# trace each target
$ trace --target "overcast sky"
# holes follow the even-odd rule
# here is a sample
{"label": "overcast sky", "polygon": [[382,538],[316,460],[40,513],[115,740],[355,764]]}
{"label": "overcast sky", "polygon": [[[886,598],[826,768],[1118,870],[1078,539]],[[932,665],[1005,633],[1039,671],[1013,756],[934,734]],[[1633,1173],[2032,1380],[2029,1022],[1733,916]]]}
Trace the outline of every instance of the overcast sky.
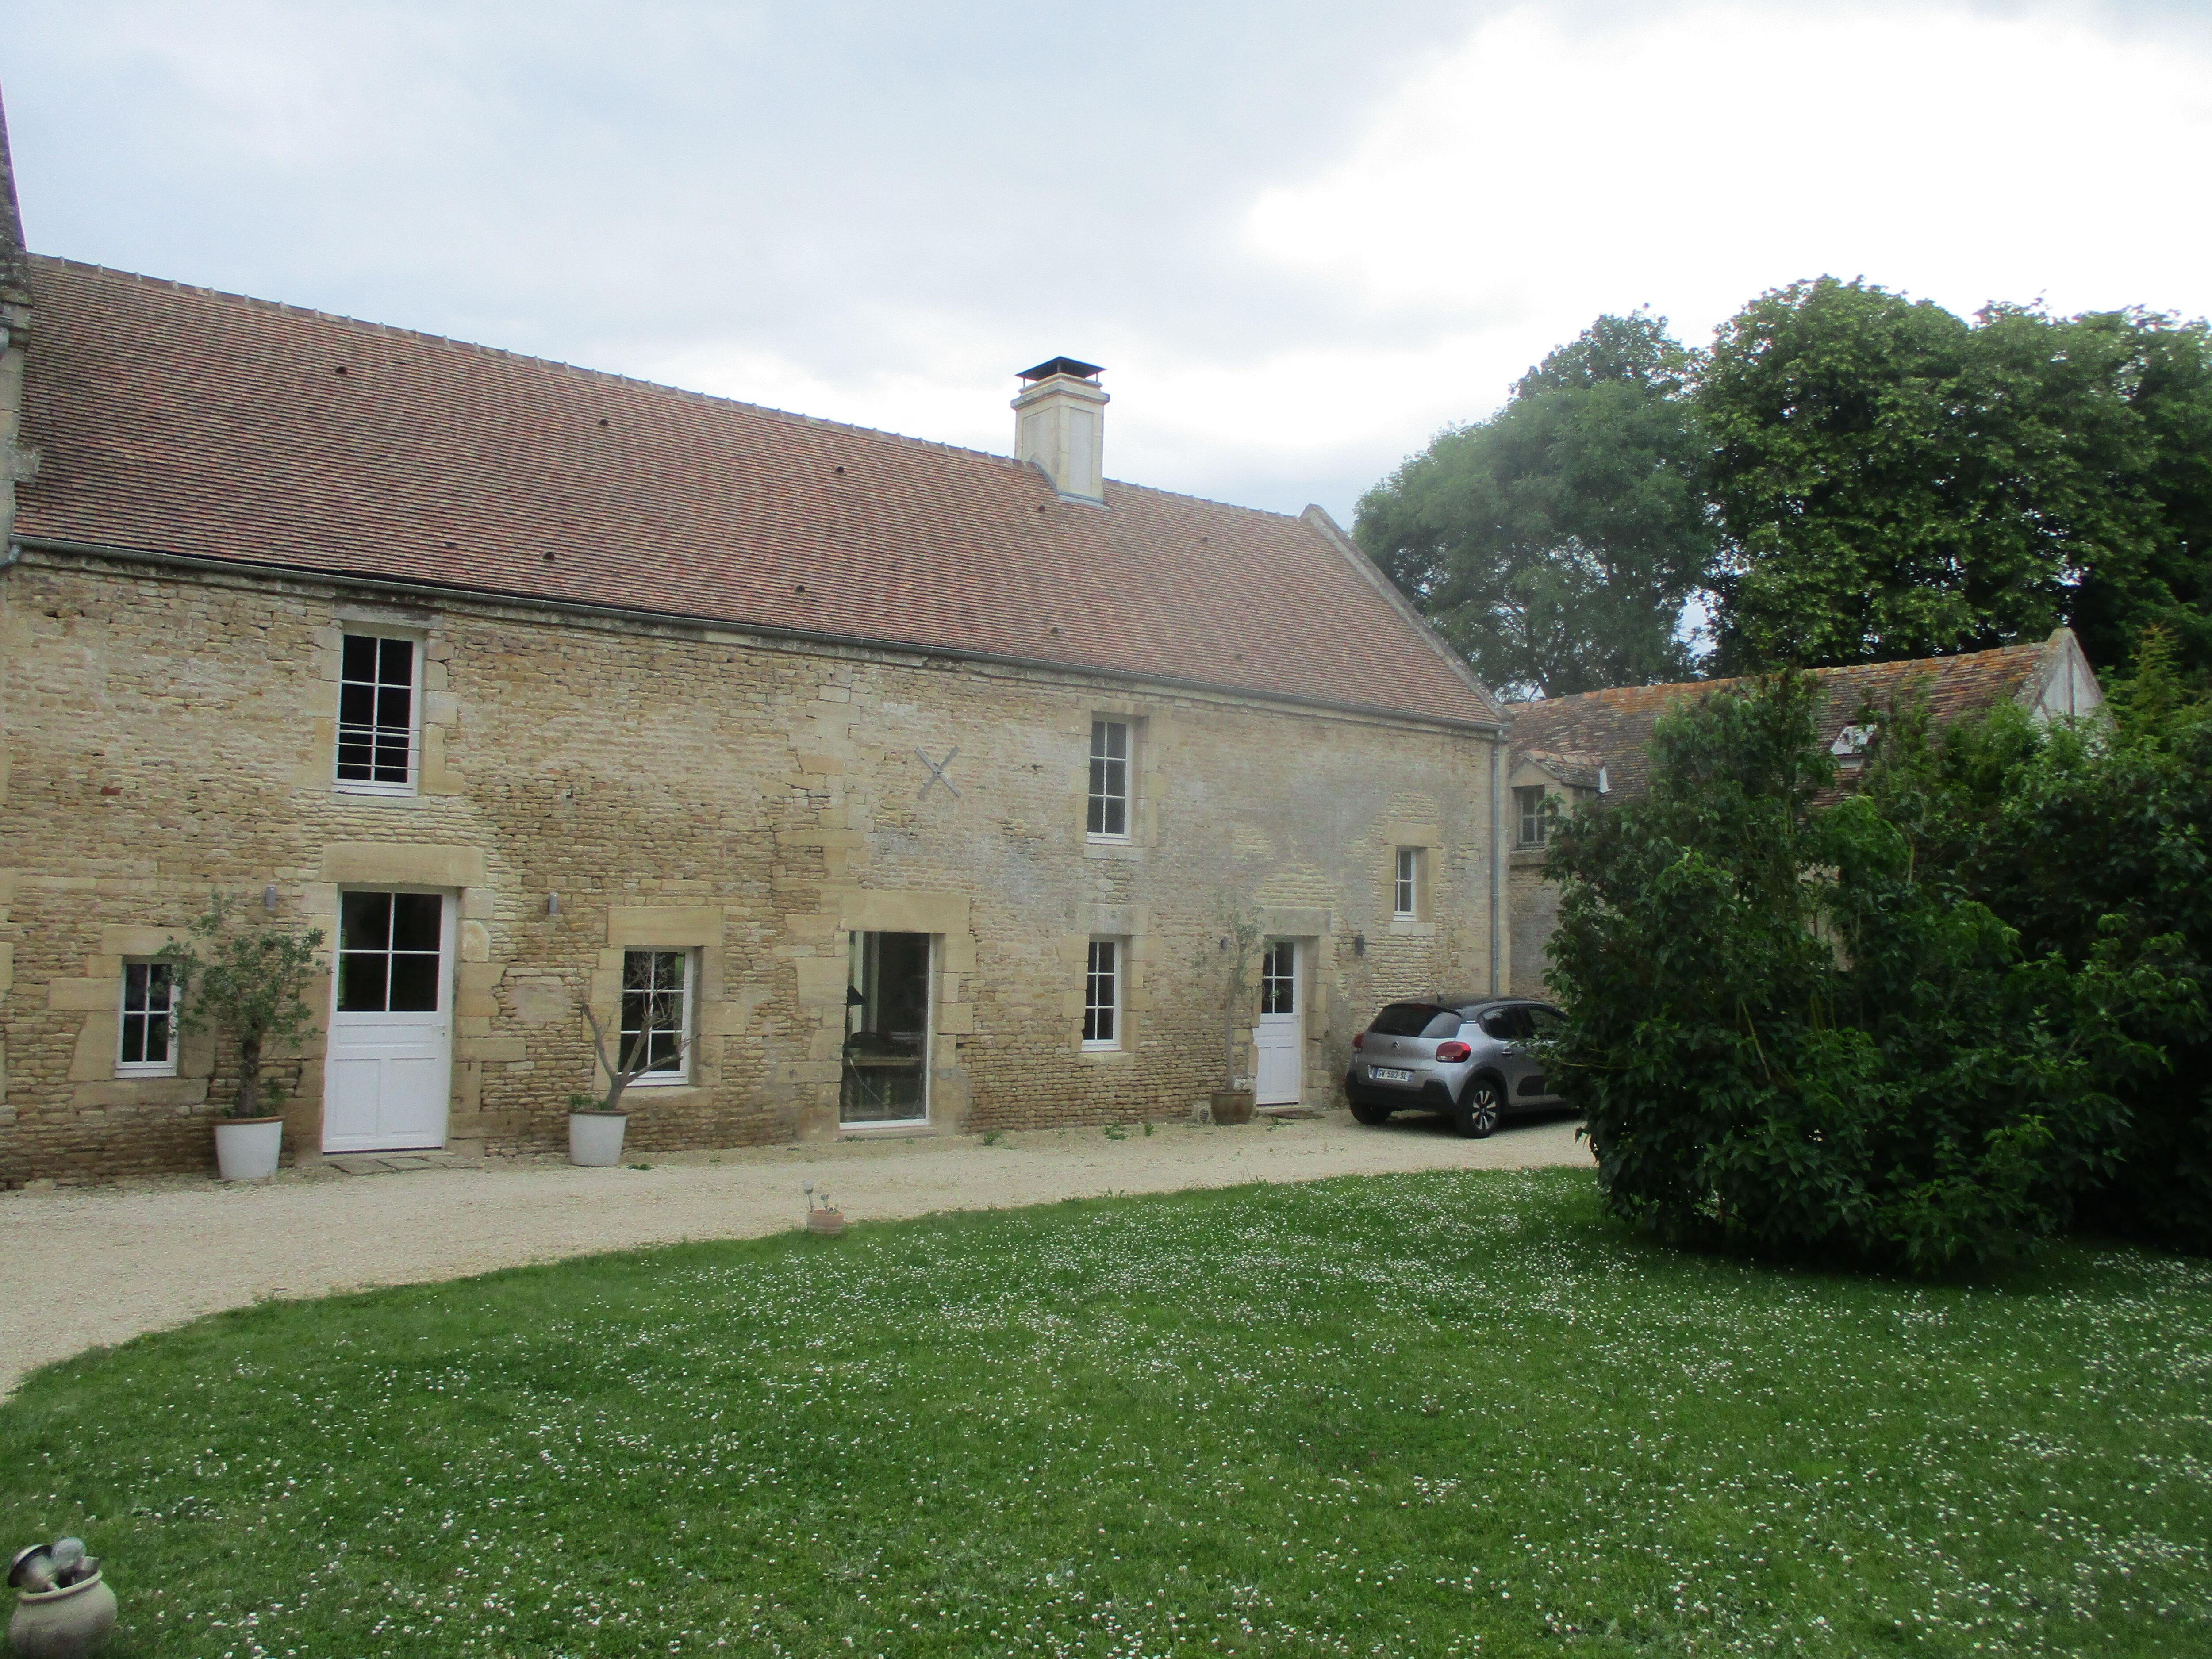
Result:
{"label": "overcast sky", "polygon": [[1525,367],[1601,313],[1650,305],[1692,343],[1761,289],[1824,272],[1857,275],[1967,313],[1990,299],[2212,313],[2212,3],[1439,3],[1433,0],[1189,0],[1127,4],[945,4],[170,3],[6,0],[0,69],[29,240],[35,250],[257,295],[1002,453],[1011,446],[1013,370],[1063,351],[1107,364],[1110,475],[1283,511],[1317,501],[1348,524],[1358,495],[1444,425],[1486,416]]}

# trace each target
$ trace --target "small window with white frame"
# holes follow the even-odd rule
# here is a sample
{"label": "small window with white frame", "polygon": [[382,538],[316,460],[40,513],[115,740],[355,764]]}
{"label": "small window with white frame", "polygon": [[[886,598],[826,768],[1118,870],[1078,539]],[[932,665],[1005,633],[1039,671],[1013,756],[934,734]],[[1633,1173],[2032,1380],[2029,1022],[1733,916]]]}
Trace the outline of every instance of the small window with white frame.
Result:
{"label": "small window with white frame", "polygon": [[1089,942],[1082,1045],[1085,1050],[1118,1049],[1121,1045],[1121,1021],[1124,948],[1121,940],[1095,938]]}
{"label": "small window with white frame", "polygon": [[176,987],[169,963],[155,961],[132,961],[124,963],[117,1074],[120,1076],[173,1076],[177,1073]]}
{"label": "small window with white frame", "polygon": [[624,951],[620,1017],[621,1036],[617,1063],[626,1067],[643,1058],[647,1067],[631,1086],[687,1084],[690,1077],[694,968],[691,951],[681,950],[633,949]]}
{"label": "small window with white frame", "polygon": [[1100,717],[1093,720],[1090,754],[1087,833],[1095,838],[1127,839],[1128,831],[1131,733],[1130,722]]}
{"label": "small window with white frame", "polygon": [[1395,920],[1416,920],[1419,915],[1422,849],[1416,848],[1400,848],[1395,850],[1393,910]]}
{"label": "small window with white frame", "polygon": [[374,793],[413,793],[418,775],[421,647],[414,638],[348,632],[343,635],[335,775],[337,787],[345,792]]}

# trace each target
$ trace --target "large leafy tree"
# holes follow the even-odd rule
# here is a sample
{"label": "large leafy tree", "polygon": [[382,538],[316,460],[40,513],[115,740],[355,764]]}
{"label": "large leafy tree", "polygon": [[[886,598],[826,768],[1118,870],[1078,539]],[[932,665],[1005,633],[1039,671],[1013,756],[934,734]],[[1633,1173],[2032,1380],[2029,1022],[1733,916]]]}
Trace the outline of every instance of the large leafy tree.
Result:
{"label": "large leafy tree", "polygon": [[1704,441],[1686,391],[1692,362],[1659,319],[1643,314],[1602,318],[1517,381],[1508,405],[1490,421],[1449,429],[1360,500],[1356,522],[1358,542],[1491,684],[1511,695],[1557,694],[1687,678],[1693,665],[1681,629],[1686,604],[1705,586],[1716,544],[1703,489]]}
{"label": "large leafy tree", "polygon": [[2096,660],[2115,667],[2145,622],[2157,621],[2212,653],[2207,606],[2212,504],[2212,360],[2204,328],[2134,312],[2057,319],[2032,307],[1991,306],[1972,325],[1942,308],[1864,283],[1825,277],[1765,294],[1723,326],[1700,374],[1695,399],[1714,447],[1710,487],[1729,542],[1717,616],[1717,667],[1734,672],[1790,663],[1823,665],[1939,654],[2039,637],[2063,620],[2081,623]]}

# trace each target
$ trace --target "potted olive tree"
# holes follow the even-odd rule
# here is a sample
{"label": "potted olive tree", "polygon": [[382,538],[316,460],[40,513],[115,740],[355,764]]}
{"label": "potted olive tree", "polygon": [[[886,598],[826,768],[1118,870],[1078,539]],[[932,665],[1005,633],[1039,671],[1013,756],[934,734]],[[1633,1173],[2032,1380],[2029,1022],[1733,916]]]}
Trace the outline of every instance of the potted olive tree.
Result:
{"label": "potted olive tree", "polygon": [[301,994],[316,971],[315,954],[325,938],[319,928],[304,932],[252,922],[248,901],[215,892],[207,911],[189,924],[183,939],[173,939],[156,956],[168,966],[179,1000],[179,1024],[184,1031],[211,1030],[234,1047],[237,1068],[235,1093],[215,1122],[218,1170],[223,1181],[264,1178],[275,1175],[281,1154],[283,1118],[270,1109],[281,1103],[282,1091],[263,1073],[269,1044],[293,1042],[313,1030],[313,1015]]}
{"label": "potted olive tree", "polygon": [[1252,962],[1265,936],[1261,922],[1255,913],[1233,901],[1225,903],[1217,921],[1220,936],[1201,945],[1194,962],[1202,984],[1210,982],[1219,999],[1224,1043],[1224,1063],[1221,1086],[1211,1094],[1212,1120],[1217,1124],[1237,1126],[1252,1121],[1255,1097],[1251,1079],[1237,1074],[1238,1038],[1250,1028],[1254,1000],[1248,977]]}
{"label": "potted olive tree", "polygon": [[[580,1092],[569,1096],[569,1145],[571,1163],[586,1167],[609,1167],[620,1162],[629,1114],[622,1103],[625,1090],[655,1068],[652,1039],[655,1032],[649,1021],[637,1032],[627,1052],[617,1054],[609,1049],[608,1034],[586,1000],[580,996],[577,1003],[590,1030],[596,1057],[607,1080],[603,1099]],[[682,1035],[675,1034],[675,1064],[680,1068],[689,1042]]]}

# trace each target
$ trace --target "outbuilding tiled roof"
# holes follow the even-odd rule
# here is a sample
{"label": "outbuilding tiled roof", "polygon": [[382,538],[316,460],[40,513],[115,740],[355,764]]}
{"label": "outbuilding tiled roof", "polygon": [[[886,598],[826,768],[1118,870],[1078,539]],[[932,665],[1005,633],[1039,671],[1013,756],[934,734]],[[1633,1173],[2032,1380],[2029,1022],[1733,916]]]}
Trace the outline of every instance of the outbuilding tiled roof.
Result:
{"label": "outbuilding tiled roof", "polygon": [[[1824,695],[1819,720],[1820,743],[1829,748],[1866,708],[1884,708],[1909,690],[1926,696],[1932,720],[1938,726],[2004,701],[2033,702],[2069,651],[2078,651],[2069,631],[2061,628],[2048,641],[1953,656],[1832,667],[1815,671]],[[1572,755],[1585,765],[1604,764],[1611,799],[1642,795],[1648,787],[1648,748],[1653,726],[1660,715],[1719,689],[1743,687],[1744,679],[1719,680],[1625,688],[1508,704],[1516,755],[1542,763],[1553,756]]]}
{"label": "outbuilding tiled roof", "polygon": [[866,430],[382,326],[49,258],[32,259],[34,313],[23,439],[40,463],[21,492],[17,535],[617,606],[875,641],[1021,658],[1470,722],[1498,718],[1479,684],[1317,508],[1291,518],[1109,481],[1103,507],[1062,501],[1041,472],[1010,459]]}

